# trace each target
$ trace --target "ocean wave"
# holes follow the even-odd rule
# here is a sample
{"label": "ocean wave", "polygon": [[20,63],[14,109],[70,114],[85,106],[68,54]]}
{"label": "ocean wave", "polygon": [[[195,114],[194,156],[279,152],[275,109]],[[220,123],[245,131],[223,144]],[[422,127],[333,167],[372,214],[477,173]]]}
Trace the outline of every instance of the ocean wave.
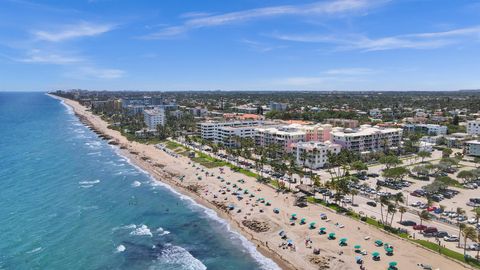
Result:
{"label": "ocean wave", "polygon": [[126,249],[127,248],[123,245],[119,245],[118,247],[117,245],[116,252],[116,253],[120,253],[125,251]]}
{"label": "ocean wave", "polygon": [[147,269],[153,270],[160,269],[164,270],[169,269],[174,269],[197,270],[206,270],[207,268],[204,264],[185,249],[179,246],[170,245],[162,251],[160,257],[154,262],[156,263]]}
{"label": "ocean wave", "polygon": [[40,252],[44,249],[41,247],[37,247],[39,248],[36,248],[26,252],[27,254],[38,253],[36,252]]}
{"label": "ocean wave", "polygon": [[133,187],[137,187],[141,186],[141,182],[137,181],[135,181],[130,185]]}
{"label": "ocean wave", "polygon": [[96,180],[92,181],[84,181],[78,182],[78,184],[83,185],[92,185],[100,183],[100,180]]}
{"label": "ocean wave", "polygon": [[156,233],[157,231],[158,235],[162,236],[165,235],[170,234],[170,231],[165,230],[161,227],[159,227],[158,229],[157,227]]}
{"label": "ocean wave", "polygon": [[90,188],[94,186],[95,185],[80,185],[81,188]]}
{"label": "ocean wave", "polygon": [[148,236],[152,237],[153,235],[150,229],[146,225],[142,224],[138,226],[131,232],[130,231],[130,235],[139,236]]}
{"label": "ocean wave", "polygon": [[59,100],[61,105],[63,105],[65,107],[68,114],[73,115],[74,113],[74,112],[71,106],[67,105],[64,101],[64,100],[58,97],[51,95],[45,94],[55,99]]}

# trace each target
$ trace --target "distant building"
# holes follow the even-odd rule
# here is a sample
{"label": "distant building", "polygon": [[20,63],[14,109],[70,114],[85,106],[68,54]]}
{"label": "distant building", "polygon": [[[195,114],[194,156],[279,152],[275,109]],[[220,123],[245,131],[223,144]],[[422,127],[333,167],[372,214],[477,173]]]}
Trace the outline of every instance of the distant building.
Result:
{"label": "distant building", "polygon": [[374,118],[382,118],[382,111],[380,109],[376,108],[377,109],[373,109],[369,110],[369,115]]}
{"label": "distant building", "polygon": [[216,133],[214,140],[215,143],[221,143],[228,147],[238,147],[241,143],[239,139],[251,138],[252,139],[254,138],[256,131],[256,126],[238,126],[240,127],[222,126],[224,127],[219,127]]}
{"label": "distant building", "polygon": [[363,152],[373,152],[383,150],[386,148],[397,148],[400,146],[402,135],[402,129],[398,128],[386,128],[382,129],[377,127],[372,127],[368,125],[362,125],[360,128],[355,130],[351,129],[337,129],[332,132],[332,142],[336,143],[349,150],[362,153]]}
{"label": "distant building", "polygon": [[359,124],[359,122],[358,120],[346,119],[331,118],[325,120],[325,123],[329,124],[335,127],[353,128],[357,128]]}
{"label": "distant building", "polygon": [[286,111],[288,107],[288,104],[286,103],[270,102],[270,110],[273,111]]}
{"label": "distant building", "polygon": [[480,141],[478,140],[471,140],[473,141],[469,141],[465,142],[465,153],[470,156],[480,157]]}
{"label": "distant building", "polygon": [[417,132],[424,133],[430,135],[446,135],[447,133],[447,128],[448,127],[434,124],[407,124],[403,127],[405,132]]}
{"label": "distant building", "polygon": [[480,135],[480,118],[478,118],[478,119],[470,121],[467,122],[467,133],[470,135]]}
{"label": "distant building", "polygon": [[204,117],[208,114],[208,110],[204,108],[199,107],[195,107],[190,109],[190,113],[195,117]]}
{"label": "distant building", "polygon": [[419,151],[428,152],[432,152],[433,150],[433,148],[434,144],[432,143],[427,142],[423,141],[420,141],[418,147],[419,147]]}
{"label": "distant building", "polygon": [[328,153],[338,154],[341,149],[340,145],[329,142],[324,142],[313,141],[309,142],[300,142],[293,144],[293,153],[295,154],[296,162],[299,165],[307,167],[313,169],[318,169],[324,167],[328,162]]}
{"label": "distant building", "polygon": [[165,110],[163,109],[153,109],[149,110],[145,110],[144,113],[144,121],[148,128],[152,130],[157,128],[158,125],[164,126],[166,121]]}

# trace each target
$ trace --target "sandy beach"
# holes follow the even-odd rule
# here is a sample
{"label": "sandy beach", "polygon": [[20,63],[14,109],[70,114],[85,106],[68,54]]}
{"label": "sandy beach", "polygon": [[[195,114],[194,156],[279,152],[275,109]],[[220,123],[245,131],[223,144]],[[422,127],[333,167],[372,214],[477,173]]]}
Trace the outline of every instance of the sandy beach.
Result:
{"label": "sandy beach", "polygon": [[[64,99],[64,102],[72,108],[81,121],[118,146],[121,153],[138,166],[147,171],[159,181],[166,183],[178,191],[189,196],[199,203],[216,211],[220,216],[228,221],[233,228],[255,244],[260,252],[273,260],[283,269],[360,269],[360,265],[356,263],[355,257],[360,255],[353,249],[356,244],[369,254],[363,256],[363,266],[367,269],[387,269],[389,262],[398,262],[397,269],[422,269],[418,264],[431,265],[433,269],[473,269],[469,267],[407,241],[380,231],[372,226],[335,213],[329,209],[318,205],[313,205],[303,208],[293,206],[293,194],[282,194],[267,186],[260,184],[255,179],[233,171],[229,167],[208,169],[192,162],[188,157],[171,155],[153,146],[129,141],[117,131],[107,128],[108,124],[75,101]],[[380,240],[393,246],[394,251],[392,256],[387,256],[384,248],[375,246],[375,240]],[[372,252],[380,252],[380,260],[376,261],[372,259]],[[347,246],[339,246],[340,238],[347,238]],[[295,226],[290,224],[291,215],[296,214]],[[336,240],[328,240],[329,233],[336,233]],[[327,234],[319,234],[319,227],[324,227]],[[329,218],[323,221],[320,217],[323,212]],[[309,228],[311,222],[315,222],[315,229]],[[320,249],[320,253],[315,255],[313,249]],[[287,235],[283,238],[279,234],[280,230]],[[243,199],[238,199],[237,194],[242,194]],[[274,213],[274,208],[279,208],[279,213]],[[304,217],[305,224],[299,224]],[[234,210],[229,210],[228,206],[233,206]],[[256,201],[262,197],[265,201]]]}

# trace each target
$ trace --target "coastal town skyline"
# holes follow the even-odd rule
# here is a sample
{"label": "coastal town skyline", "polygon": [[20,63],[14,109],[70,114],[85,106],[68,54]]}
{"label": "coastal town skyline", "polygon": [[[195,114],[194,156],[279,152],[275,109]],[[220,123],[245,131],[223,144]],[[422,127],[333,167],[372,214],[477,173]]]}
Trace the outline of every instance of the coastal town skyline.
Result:
{"label": "coastal town skyline", "polygon": [[417,1],[373,0],[277,1],[245,1],[233,3],[213,2],[159,2],[137,1],[133,4],[108,1],[28,1],[2,0],[0,13],[4,21],[0,26],[0,68],[4,78],[0,91],[41,91],[57,89],[160,90],[350,90],[358,91],[439,90],[478,89],[480,82],[476,73],[480,28],[477,14],[480,9],[480,1]]}

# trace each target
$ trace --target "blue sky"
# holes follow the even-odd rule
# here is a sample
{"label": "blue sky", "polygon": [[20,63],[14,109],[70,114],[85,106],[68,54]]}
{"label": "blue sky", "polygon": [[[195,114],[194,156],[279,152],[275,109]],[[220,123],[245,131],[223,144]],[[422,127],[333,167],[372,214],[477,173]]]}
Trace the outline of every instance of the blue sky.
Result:
{"label": "blue sky", "polygon": [[100,0],[66,1],[0,0],[0,90],[45,90],[74,88],[122,90],[402,90],[448,90],[480,88],[480,1],[470,0],[326,0],[312,1],[254,0],[232,1],[218,0],[202,1],[196,0],[128,1]]}

